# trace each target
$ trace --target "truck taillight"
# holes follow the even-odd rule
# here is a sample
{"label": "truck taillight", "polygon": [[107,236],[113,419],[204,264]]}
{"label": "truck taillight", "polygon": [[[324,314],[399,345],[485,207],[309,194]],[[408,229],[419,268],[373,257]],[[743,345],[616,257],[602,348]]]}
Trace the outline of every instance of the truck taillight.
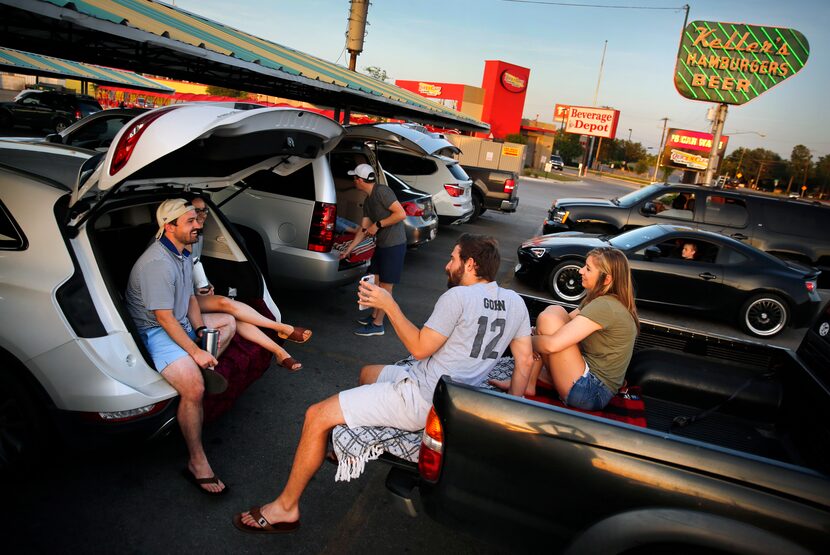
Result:
{"label": "truck taillight", "polygon": [[130,126],[121,136],[116,146],[115,150],[109,170],[109,174],[113,176],[127,164],[139,139],[149,125],[160,117],[173,109],[177,108],[180,105],[174,105],[150,112],[136,119]]}
{"label": "truck taillight", "polygon": [[464,188],[455,184],[444,184],[445,189],[451,197],[458,197],[463,196],[464,192]]}
{"label": "truck taillight", "polygon": [[308,250],[316,252],[327,252],[331,251],[333,242],[336,216],[336,204],[318,202],[315,202],[309,234]]}
{"label": "truck taillight", "polygon": [[431,482],[437,482],[440,475],[442,461],[443,447],[443,431],[441,423],[434,409],[435,408],[431,408],[428,415],[426,425],[424,430],[420,449],[418,466],[421,477],[425,480]]}
{"label": "truck taillight", "polygon": [[512,193],[515,188],[515,181],[512,179],[507,179],[504,181],[504,185],[503,192],[508,194]]}
{"label": "truck taillight", "polygon": [[402,203],[402,207],[403,207],[407,216],[423,216],[424,211],[423,211],[422,207],[418,206],[415,202],[411,201],[406,202]]}

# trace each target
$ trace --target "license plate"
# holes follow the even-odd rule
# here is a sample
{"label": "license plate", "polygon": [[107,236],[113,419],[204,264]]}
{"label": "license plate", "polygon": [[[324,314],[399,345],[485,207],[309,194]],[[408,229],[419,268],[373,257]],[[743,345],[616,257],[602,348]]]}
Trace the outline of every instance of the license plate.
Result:
{"label": "license plate", "polygon": [[522,265],[520,261],[519,264],[518,262],[514,268],[514,273],[516,273],[520,270]]}
{"label": "license plate", "polygon": [[436,228],[432,228],[429,235],[431,240],[435,239],[435,238],[437,234],[437,230]]}

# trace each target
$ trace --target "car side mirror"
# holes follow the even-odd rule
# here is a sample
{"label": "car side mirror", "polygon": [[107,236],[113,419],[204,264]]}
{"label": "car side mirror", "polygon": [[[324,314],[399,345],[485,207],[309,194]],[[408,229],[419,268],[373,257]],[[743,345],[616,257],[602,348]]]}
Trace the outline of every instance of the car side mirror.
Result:
{"label": "car side mirror", "polygon": [[58,133],[52,133],[47,135],[46,134],[45,140],[46,142],[53,143],[57,143],[59,144],[63,142],[62,139],[61,135]]}
{"label": "car side mirror", "polygon": [[659,247],[651,245],[645,249],[645,257],[650,260],[660,257],[662,253]]}
{"label": "car side mirror", "polygon": [[642,209],[642,213],[644,214],[653,215],[657,213],[657,209],[655,204],[653,202],[649,201],[643,205]]}

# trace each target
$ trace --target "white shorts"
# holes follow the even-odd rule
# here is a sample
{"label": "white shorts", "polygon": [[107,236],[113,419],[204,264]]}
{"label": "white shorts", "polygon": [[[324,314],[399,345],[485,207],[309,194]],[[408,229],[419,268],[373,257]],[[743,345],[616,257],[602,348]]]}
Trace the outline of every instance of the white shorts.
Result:
{"label": "white shorts", "polygon": [[339,401],[346,425],[350,428],[365,426],[383,426],[397,428],[408,431],[416,431],[424,428],[431,404],[424,399],[416,382],[409,376],[408,367],[388,365],[381,370],[376,382],[348,390],[339,393]]}

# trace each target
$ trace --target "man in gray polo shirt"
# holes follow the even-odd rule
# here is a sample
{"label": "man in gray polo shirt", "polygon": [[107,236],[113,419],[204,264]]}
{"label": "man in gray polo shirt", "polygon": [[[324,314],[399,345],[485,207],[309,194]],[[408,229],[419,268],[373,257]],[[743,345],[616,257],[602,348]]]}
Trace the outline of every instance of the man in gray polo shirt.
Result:
{"label": "man in gray polo shirt", "polygon": [[185,248],[198,240],[199,225],[193,205],[183,199],[171,199],[161,203],[156,214],[159,230],[154,241],[139,258],[132,269],[126,291],[127,308],[137,327],[141,338],[151,355],[156,369],[180,395],[177,418],[189,451],[189,462],[185,476],[207,494],[224,494],[225,486],[214,474],[205,454],[201,439],[203,413],[202,400],[206,386],[200,369],[214,366],[219,363],[211,354],[199,347],[197,341],[202,331],[207,327],[220,329],[219,353],[224,351],[235,332],[235,319],[229,314],[202,314],[193,293],[192,273],[193,269],[189,250]]}

